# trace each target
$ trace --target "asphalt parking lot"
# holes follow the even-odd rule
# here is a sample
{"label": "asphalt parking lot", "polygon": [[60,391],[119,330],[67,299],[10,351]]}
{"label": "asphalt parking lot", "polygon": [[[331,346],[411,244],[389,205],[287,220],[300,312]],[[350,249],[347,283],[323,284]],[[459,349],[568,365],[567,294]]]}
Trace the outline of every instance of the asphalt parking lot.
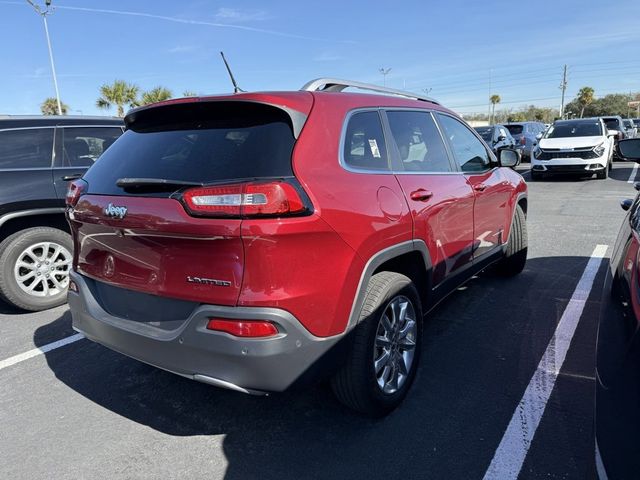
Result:
{"label": "asphalt parking lot", "polygon": [[[432,312],[426,324],[420,372],[410,394],[401,408],[380,422],[357,417],[339,404],[325,386],[266,397],[252,397],[200,384],[148,366],[83,339],[35,356],[19,355],[74,335],[66,306],[35,314],[24,314],[0,303],[0,478],[266,478],[379,478],[462,479],[499,478],[487,473],[493,461],[510,461],[517,451],[509,441],[502,442],[511,421],[533,438],[530,443],[525,438],[524,461],[518,478],[575,479],[588,477],[594,466],[593,416],[594,354],[599,301],[606,264],[624,214],[618,201],[634,196],[632,164],[618,162],[608,180],[555,179],[529,183],[529,259],[524,273],[510,280],[484,275],[471,281]],[[523,405],[529,386],[572,297],[589,264],[595,276],[578,310],[579,324],[566,340],[571,345],[553,386],[537,430]],[[603,261],[588,262],[598,245],[608,246]],[[520,169],[529,180],[528,163]]]}

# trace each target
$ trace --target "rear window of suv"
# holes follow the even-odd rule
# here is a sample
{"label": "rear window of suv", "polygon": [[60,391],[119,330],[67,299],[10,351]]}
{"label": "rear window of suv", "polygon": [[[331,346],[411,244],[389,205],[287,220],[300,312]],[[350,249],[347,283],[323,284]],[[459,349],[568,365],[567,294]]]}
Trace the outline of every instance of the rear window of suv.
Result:
{"label": "rear window of suv", "polygon": [[127,130],[96,162],[83,177],[88,183],[88,193],[111,195],[132,195],[136,193],[119,187],[115,183],[122,178],[166,179],[176,181],[209,184],[245,179],[292,176],[291,156],[295,141],[288,115],[280,109],[257,104],[243,105],[238,103],[229,108],[212,107],[208,111],[201,106],[194,106],[192,114],[185,114],[184,107],[179,116],[163,115],[173,123],[164,124],[162,111],[154,117],[152,111],[147,112],[147,117],[151,117],[147,125],[134,126],[137,130]]}
{"label": "rear window of suv", "polygon": [[512,135],[518,135],[523,133],[524,127],[523,125],[506,125],[506,127]]}

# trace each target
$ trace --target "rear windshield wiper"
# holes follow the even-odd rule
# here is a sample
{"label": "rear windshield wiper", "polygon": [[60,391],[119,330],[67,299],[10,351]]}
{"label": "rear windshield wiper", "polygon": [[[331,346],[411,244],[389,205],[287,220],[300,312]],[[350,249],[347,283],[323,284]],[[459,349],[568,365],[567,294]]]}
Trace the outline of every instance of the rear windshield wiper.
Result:
{"label": "rear windshield wiper", "polygon": [[162,191],[169,191],[188,186],[202,186],[203,184],[199,182],[193,182],[169,179],[147,178],[121,178],[116,181],[116,185],[126,190],[140,190],[157,192]]}

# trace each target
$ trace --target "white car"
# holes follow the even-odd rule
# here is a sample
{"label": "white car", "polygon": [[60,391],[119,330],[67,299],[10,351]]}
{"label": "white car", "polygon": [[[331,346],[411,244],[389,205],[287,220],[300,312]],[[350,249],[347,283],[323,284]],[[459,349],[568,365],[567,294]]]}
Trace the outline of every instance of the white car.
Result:
{"label": "white car", "polygon": [[610,170],[614,148],[614,139],[619,133],[615,130],[609,130],[600,118],[564,120],[556,121],[540,138],[537,146],[533,152],[531,160],[531,172],[532,180],[540,179],[543,175],[554,174],[570,174],[591,176],[595,173],[599,179],[606,179]]}

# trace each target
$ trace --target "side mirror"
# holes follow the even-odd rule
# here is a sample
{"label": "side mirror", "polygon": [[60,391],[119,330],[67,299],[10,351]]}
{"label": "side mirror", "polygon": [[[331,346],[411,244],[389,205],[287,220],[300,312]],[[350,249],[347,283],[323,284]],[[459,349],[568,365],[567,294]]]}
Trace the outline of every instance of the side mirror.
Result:
{"label": "side mirror", "polygon": [[535,138],[539,141],[540,140],[541,140],[543,135],[542,133],[538,133]]}
{"label": "side mirror", "polygon": [[500,166],[505,167],[509,167],[513,168],[517,166],[520,162],[521,157],[519,152],[513,149],[504,148],[506,149],[501,149],[498,153],[498,159]]}
{"label": "side mirror", "polygon": [[502,141],[506,139],[506,136],[502,135],[499,135],[497,139],[498,142]]}
{"label": "side mirror", "polygon": [[640,138],[634,138],[632,139],[626,139],[618,141],[618,147],[620,155],[624,160],[634,161],[640,164]]}
{"label": "side mirror", "polygon": [[617,137],[619,135],[619,131],[617,130],[608,130],[607,135],[607,136],[611,137],[612,136]]}

